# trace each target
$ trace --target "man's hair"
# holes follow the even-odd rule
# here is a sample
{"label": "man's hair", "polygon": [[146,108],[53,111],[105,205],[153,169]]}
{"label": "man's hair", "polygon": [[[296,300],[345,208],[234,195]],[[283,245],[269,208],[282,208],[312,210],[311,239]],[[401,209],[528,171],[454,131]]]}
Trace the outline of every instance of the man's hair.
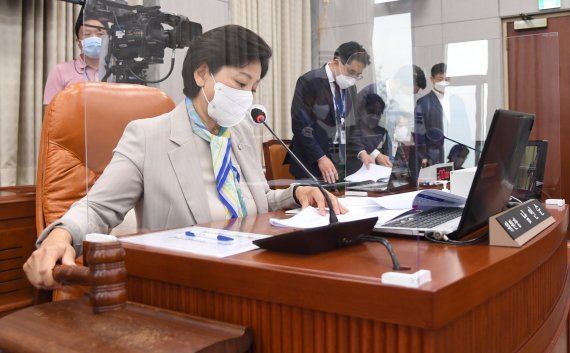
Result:
{"label": "man's hair", "polygon": [[79,32],[82,25],[83,27],[84,22],[86,22],[92,20],[96,20],[103,24],[107,21],[103,18],[87,17],[86,19],[84,16],[83,9],[82,9],[79,14],[76,20],[74,30],[75,30],[76,38],[79,38]]}
{"label": "man's hair", "polygon": [[248,29],[238,25],[227,25],[210,30],[195,38],[190,44],[183,64],[182,73],[184,85],[183,93],[190,98],[196,97],[201,89],[196,83],[194,77],[194,73],[200,65],[207,64],[210,72],[214,74],[220,70],[223,66],[242,67],[259,60],[261,64],[261,79],[265,76],[269,67],[269,60],[272,55],[272,49],[259,35]]}
{"label": "man's hair", "polygon": [[356,42],[351,41],[342,44],[335,50],[334,54],[334,58],[339,58],[342,63],[345,64],[349,63],[348,61],[356,60],[360,62],[365,66],[370,65],[370,56],[363,47],[363,46]]}
{"label": "man's hair", "polygon": [[382,115],[384,111],[386,106],[384,101],[378,94],[374,93],[368,93],[370,94],[366,94],[364,101],[364,106],[366,113],[375,113],[379,115]]}
{"label": "man's hair", "polygon": [[447,158],[448,158],[449,161],[453,161],[455,158],[460,157],[463,153],[465,157],[469,154],[469,149],[465,146],[461,144],[456,144],[451,148]]}
{"label": "man's hair", "polygon": [[436,75],[441,74],[445,75],[447,70],[447,65],[444,63],[437,63],[439,64],[435,64],[431,69],[431,77],[434,78],[435,78]]}
{"label": "man's hair", "polygon": [[427,82],[424,71],[418,66],[417,65],[413,65],[413,70],[414,82],[419,88],[424,89],[426,88],[427,84]]}

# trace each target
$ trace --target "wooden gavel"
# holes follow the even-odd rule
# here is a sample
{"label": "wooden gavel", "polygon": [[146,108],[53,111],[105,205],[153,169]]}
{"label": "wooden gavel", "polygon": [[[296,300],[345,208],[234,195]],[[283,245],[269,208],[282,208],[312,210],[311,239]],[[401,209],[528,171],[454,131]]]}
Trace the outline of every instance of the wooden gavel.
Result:
{"label": "wooden gavel", "polygon": [[125,256],[125,252],[119,241],[92,242],[84,241],[84,266],[56,265],[53,270],[53,276],[56,281],[65,284],[73,284],[90,286],[90,300],[94,313],[99,313],[123,309],[126,302],[126,270],[124,260]]}

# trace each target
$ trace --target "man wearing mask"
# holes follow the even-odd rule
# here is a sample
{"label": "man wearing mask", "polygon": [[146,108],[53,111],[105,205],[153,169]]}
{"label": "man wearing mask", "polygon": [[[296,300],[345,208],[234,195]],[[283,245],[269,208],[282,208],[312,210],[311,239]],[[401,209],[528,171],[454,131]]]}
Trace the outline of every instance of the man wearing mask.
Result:
{"label": "man wearing mask", "polygon": [[[356,95],[355,82],[362,78],[362,73],[366,66],[370,64],[369,55],[359,43],[351,41],[340,45],[335,51],[333,59],[322,67],[308,72],[301,76],[297,82],[291,108],[293,137],[291,148],[303,163],[315,176],[320,177],[327,183],[332,183],[343,178],[346,160],[346,152],[347,126],[354,125],[354,115],[353,108]],[[298,179],[306,179],[307,175],[303,171],[293,160],[287,157],[285,163],[290,163],[290,172]]]}
{"label": "man wearing mask", "polygon": [[445,162],[445,155],[443,146],[444,118],[443,102],[446,88],[450,85],[449,79],[446,75],[447,67],[445,63],[440,63],[435,65],[431,69],[431,80],[433,87],[432,91],[419,99],[418,100],[415,111],[415,126],[418,161],[422,168],[431,165]]}
{"label": "man wearing mask", "polygon": [[43,103],[46,107],[54,97],[69,84],[87,81],[99,81],[99,75],[98,71],[99,65],[99,58],[101,50],[102,38],[105,34],[105,28],[99,20],[93,19],[88,19],[84,20],[81,12],[75,24],[75,31],[77,44],[81,51],[79,58],[73,60],[58,64],[50,71],[45,86]]}

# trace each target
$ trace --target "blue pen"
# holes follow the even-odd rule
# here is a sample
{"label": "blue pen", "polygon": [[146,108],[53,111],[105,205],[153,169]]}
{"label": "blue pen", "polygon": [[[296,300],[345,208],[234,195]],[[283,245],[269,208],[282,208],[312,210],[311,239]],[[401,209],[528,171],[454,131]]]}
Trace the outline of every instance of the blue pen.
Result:
{"label": "blue pen", "polygon": [[234,239],[234,238],[220,234],[217,236],[217,240],[226,242],[229,241],[233,241]]}
{"label": "blue pen", "polygon": [[[220,234],[219,233],[216,237],[217,240],[223,242],[229,242],[234,240],[234,238]],[[186,230],[185,235],[191,237],[196,237],[201,236],[205,238],[210,238],[206,235],[211,235],[209,234],[205,234],[195,233],[191,231],[187,231]]]}

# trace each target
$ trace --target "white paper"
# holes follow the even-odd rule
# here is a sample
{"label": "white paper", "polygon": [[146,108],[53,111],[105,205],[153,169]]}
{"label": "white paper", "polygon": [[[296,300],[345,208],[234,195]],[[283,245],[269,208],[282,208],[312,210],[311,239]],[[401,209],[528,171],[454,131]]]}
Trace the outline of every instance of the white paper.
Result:
{"label": "white paper", "polygon": [[[329,217],[328,212],[324,216],[320,214],[317,208],[311,207],[307,207],[293,217],[285,219],[270,218],[270,223],[275,226],[298,228],[311,228],[328,225],[329,223]],[[396,217],[408,211],[410,209],[391,210],[383,209],[375,205],[371,206],[354,206],[350,208],[349,212],[345,214],[337,215],[339,222],[345,222],[374,217],[378,217],[377,225],[380,225],[391,220]]]}
{"label": "white paper", "polygon": [[[259,248],[251,242],[254,240],[265,238],[270,235],[264,235],[249,233],[193,226],[179,229],[150,233],[140,235],[118,238],[122,242],[129,243],[170,250],[186,252],[199,255],[216,257],[221,258],[252,250]],[[231,238],[234,240],[226,241],[221,241],[217,239],[218,235]],[[196,236],[188,236],[185,232],[192,232]]]}
{"label": "white paper", "polygon": [[370,182],[385,181],[389,179],[391,172],[391,168],[374,164],[369,165],[368,170],[364,164],[359,170],[345,178],[346,181],[355,182],[372,181]]}
{"label": "white paper", "polygon": [[399,194],[389,195],[381,197],[373,198],[374,202],[375,202],[380,206],[387,209],[409,209],[413,207],[413,202],[417,194],[422,191],[412,191],[414,192],[401,193]]}
{"label": "white paper", "polygon": [[[465,198],[438,190],[428,189],[373,198],[367,197],[347,197],[338,199],[341,204],[350,211],[346,214],[336,215],[339,221],[344,222],[373,217],[378,217],[378,221],[376,225],[379,226],[399,216],[412,209],[421,209],[435,207],[463,207],[465,202]],[[270,219],[270,223],[275,226],[299,228],[310,228],[322,226],[329,224],[329,217],[328,213],[324,216],[320,215],[317,208],[312,207],[308,207],[290,218],[284,219],[278,219],[274,218]]]}

